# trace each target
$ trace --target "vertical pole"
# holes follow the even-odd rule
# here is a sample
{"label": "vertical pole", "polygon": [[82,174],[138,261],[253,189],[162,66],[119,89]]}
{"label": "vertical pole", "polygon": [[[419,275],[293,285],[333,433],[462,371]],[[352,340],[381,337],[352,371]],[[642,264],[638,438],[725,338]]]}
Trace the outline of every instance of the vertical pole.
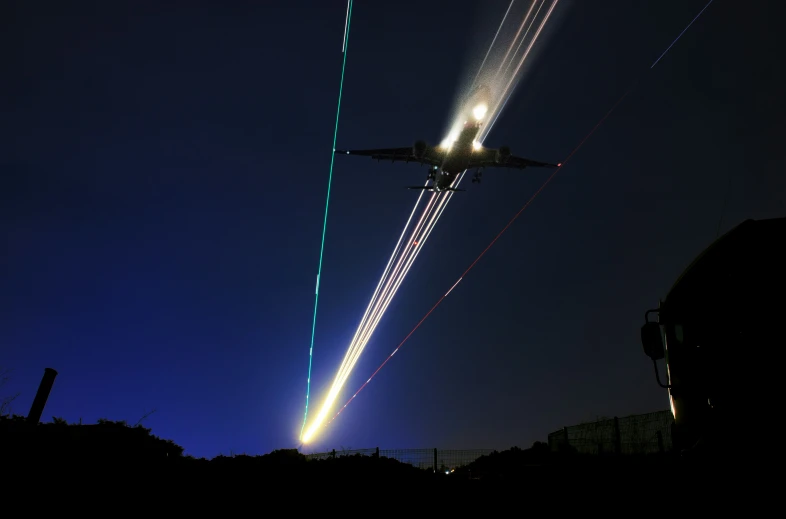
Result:
{"label": "vertical pole", "polygon": [[375,456],[378,460],[379,456],[379,447],[376,447],[375,452]]}
{"label": "vertical pole", "polygon": [[433,455],[433,469],[435,474],[437,473],[437,469],[438,467],[437,462],[438,464],[438,459],[437,448],[434,448]]}
{"label": "vertical pole", "polygon": [[30,409],[27,419],[28,423],[34,424],[38,424],[39,422],[53,385],[55,379],[57,375],[57,371],[51,368],[45,368],[45,372],[42,378],[40,385]]}

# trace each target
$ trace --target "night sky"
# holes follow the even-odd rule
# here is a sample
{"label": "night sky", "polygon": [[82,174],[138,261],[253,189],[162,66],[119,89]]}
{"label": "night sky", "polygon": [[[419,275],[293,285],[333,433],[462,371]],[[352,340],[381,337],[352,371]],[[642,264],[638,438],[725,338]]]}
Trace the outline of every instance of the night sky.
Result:
{"label": "night sky", "polygon": [[[3,392],[21,392],[13,410],[26,415],[46,366],[60,372],[43,415],[90,422],[102,417],[133,422],[154,408],[145,425],[199,457],[244,452],[256,454],[296,446],[303,414],[316,275],[341,67],[346,2],[316,0],[300,2],[4,2],[0,12],[0,65],[0,366],[16,370]],[[560,163],[639,77],[638,85],[392,360],[309,450],[337,448],[522,448],[567,424],[669,408],[638,339],[644,311],[655,306],[688,263],[716,237],[726,194],[721,233],[746,219],[786,215],[785,105],[784,40],[775,8],[716,0],[653,70],[648,68],[707,2],[561,1],[529,62],[523,79],[485,143],[536,160]],[[416,140],[441,141],[459,85],[475,73],[509,1],[356,1],[353,9],[337,148],[408,147]],[[418,193],[403,188],[425,181],[421,167],[338,156],[334,172],[315,340],[312,398],[318,403],[328,388]],[[455,195],[362,357],[340,400],[346,400],[453,283],[550,174],[547,170],[486,171],[483,182]]]}

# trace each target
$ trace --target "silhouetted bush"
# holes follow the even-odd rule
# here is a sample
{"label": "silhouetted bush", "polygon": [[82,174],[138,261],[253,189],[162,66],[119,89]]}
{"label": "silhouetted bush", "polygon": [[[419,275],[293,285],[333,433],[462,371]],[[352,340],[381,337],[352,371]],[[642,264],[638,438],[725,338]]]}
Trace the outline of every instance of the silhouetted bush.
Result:
{"label": "silhouetted bush", "polygon": [[212,488],[228,485],[237,487],[262,482],[303,483],[339,481],[360,484],[388,481],[417,482],[484,480],[510,480],[539,478],[552,471],[562,471],[567,466],[574,469],[584,466],[596,469],[601,464],[641,464],[642,458],[588,456],[569,451],[553,452],[546,443],[537,442],[529,449],[514,448],[480,457],[475,461],[450,473],[418,468],[391,458],[354,454],[310,461],[295,449],[283,449],[257,456],[244,455],[220,456],[210,459],[183,456],[184,449],[170,440],[164,440],[152,434],[151,430],[140,425],[130,426],[125,422],[101,419],[95,425],[70,424],[57,417],[50,423],[28,424],[22,416],[0,417],[0,435],[6,464],[16,463],[37,470],[51,468],[46,473],[62,474],[64,470],[79,471],[81,480],[91,475],[109,481],[120,481],[109,477],[116,472],[147,474],[145,481],[159,480],[162,484],[174,477],[182,484]]}
{"label": "silhouetted bush", "polygon": [[28,424],[23,417],[14,416],[0,418],[0,433],[3,439],[3,445],[9,450],[6,459],[17,461],[41,461],[95,463],[123,465],[172,460],[182,457],[184,449],[170,440],[165,440],[151,434],[151,430],[140,425],[129,427],[126,422],[101,419],[95,424],[68,424],[65,420],[55,417],[51,423]]}

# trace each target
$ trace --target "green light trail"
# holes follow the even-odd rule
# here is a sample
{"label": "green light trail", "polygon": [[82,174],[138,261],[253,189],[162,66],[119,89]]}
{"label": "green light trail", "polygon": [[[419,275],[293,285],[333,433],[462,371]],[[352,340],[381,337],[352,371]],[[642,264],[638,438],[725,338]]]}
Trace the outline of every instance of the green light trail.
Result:
{"label": "green light trail", "polygon": [[334,132],[333,143],[329,173],[327,193],[321,243],[319,262],[315,293],[314,315],[313,316],[310,348],[309,351],[309,361],[305,409],[303,422],[300,433],[301,438],[307,421],[310,392],[310,381],[312,368],[314,340],[319,293],[319,287],[323,258],[325,238],[329,204],[335,153],[334,152],[337,138],[338,124],[345,71],[348,41],[352,9],[352,0],[349,0],[347,12],[345,31],[343,46],[343,60],[337,110]]}

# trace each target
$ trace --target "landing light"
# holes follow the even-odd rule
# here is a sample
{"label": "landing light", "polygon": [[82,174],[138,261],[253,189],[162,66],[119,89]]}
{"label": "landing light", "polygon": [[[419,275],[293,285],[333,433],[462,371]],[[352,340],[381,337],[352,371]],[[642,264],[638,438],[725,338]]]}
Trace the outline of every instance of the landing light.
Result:
{"label": "landing light", "polygon": [[452,146],[452,145],[458,138],[458,132],[454,130],[443,140],[440,146],[445,149],[449,150]]}
{"label": "landing light", "polygon": [[473,113],[474,117],[478,120],[480,120],[486,115],[487,111],[487,106],[484,104],[479,104],[473,109]]}
{"label": "landing light", "polygon": [[471,144],[473,144],[473,148],[474,150],[478,150],[481,149],[482,145],[476,140]]}

